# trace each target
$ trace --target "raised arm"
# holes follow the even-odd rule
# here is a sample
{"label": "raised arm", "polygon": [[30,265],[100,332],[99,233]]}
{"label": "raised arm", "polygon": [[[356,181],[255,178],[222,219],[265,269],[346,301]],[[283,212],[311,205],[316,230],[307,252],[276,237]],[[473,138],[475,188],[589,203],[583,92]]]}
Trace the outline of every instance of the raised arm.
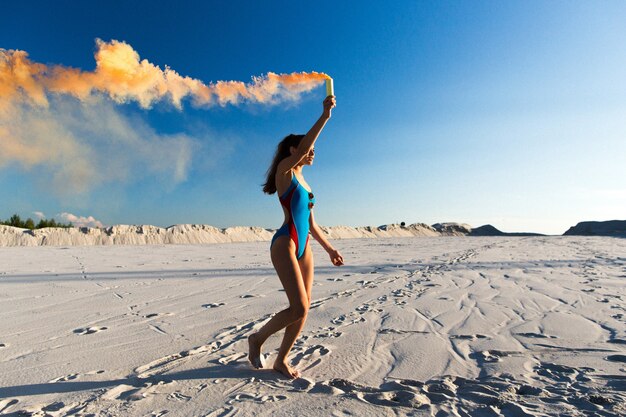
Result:
{"label": "raised arm", "polygon": [[324,112],[302,139],[295,153],[284,159],[278,164],[277,170],[281,173],[286,173],[300,163],[314,145],[320,133],[331,116],[331,110],[336,106],[335,97],[333,96],[328,96],[323,103]]}

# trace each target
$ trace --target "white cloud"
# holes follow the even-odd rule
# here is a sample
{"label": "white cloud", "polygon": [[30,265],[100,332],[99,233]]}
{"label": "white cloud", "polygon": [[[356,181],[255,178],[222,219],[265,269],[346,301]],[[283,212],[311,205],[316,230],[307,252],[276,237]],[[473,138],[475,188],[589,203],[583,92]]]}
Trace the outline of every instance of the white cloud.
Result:
{"label": "white cloud", "polygon": [[60,221],[64,223],[72,223],[76,227],[96,227],[100,228],[104,227],[102,222],[96,219],[92,216],[82,217],[84,216],[77,216],[71,213],[63,212],[55,217]]}

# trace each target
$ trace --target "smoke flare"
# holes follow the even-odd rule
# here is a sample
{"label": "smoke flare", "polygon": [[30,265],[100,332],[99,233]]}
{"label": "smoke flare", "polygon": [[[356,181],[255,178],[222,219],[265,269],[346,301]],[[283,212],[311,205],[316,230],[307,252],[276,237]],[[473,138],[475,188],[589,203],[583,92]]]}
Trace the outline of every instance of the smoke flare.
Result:
{"label": "smoke flare", "polygon": [[25,51],[0,49],[0,100],[4,102],[17,100],[38,106],[48,106],[48,94],[66,94],[83,101],[95,93],[102,93],[119,103],[135,101],[143,108],[149,108],[156,101],[165,100],[180,109],[184,98],[191,99],[192,104],[199,107],[215,105],[237,104],[243,101],[270,104],[297,99],[303,93],[311,91],[329,77],[325,74],[316,72],[304,73],[278,74],[270,72],[263,76],[256,76],[248,83],[237,81],[217,81],[208,85],[197,79],[181,75],[167,66],[163,69],[144,59],[127,43],[114,40],[106,42],[96,38],[95,71],[85,71],[60,65],[50,66],[30,61]]}

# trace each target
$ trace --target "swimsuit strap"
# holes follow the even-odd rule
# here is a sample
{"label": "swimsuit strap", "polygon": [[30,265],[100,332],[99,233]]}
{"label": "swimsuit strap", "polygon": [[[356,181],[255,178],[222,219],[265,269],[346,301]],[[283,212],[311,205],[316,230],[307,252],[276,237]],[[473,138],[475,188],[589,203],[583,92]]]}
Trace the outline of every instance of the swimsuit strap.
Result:
{"label": "swimsuit strap", "polygon": [[292,174],[299,186],[301,186],[307,193],[311,193],[312,191],[307,190],[299,181],[295,175],[295,174],[292,173]]}

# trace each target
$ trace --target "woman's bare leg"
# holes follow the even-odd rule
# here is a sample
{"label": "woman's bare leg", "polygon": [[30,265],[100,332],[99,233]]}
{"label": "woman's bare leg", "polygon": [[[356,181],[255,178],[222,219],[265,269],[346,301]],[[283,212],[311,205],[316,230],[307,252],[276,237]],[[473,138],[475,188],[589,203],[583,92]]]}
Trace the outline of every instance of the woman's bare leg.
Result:
{"label": "woman's bare leg", "polygon": [[[289,236],[280,236],[273,244],[271,250],[271,258],[278,275],[284,288],[290,304],[289,308],[281,311],[274,316],[259,331],[248,338],[249,344],[249,359],[253,366],[257,367],[261,367],[260,350],[263,343],[273,334],[292,323],[299,321],[306,317],[309,305],[307,293],[300,270],[300,267],[295,255],[295,245]],[[286,370],[288,376],[297,377],[292,372]]]}
{"label": "woman's bare leg", "polygon": [[[285,330],[285,335],[279,349],[278,354],[274,363],[274,369],[286,375],[296,378],[300,377],[300,372],[291,368],[287,362],[287,356],[303,328],[307,318],[306,314],[302,319],[289,324]],[[307,302],[307,312],[311,303],[311,289],[313,285],[313,254],[310,245],[307,245],[302,258],[298,260],[298,264],[306,292]]]}

